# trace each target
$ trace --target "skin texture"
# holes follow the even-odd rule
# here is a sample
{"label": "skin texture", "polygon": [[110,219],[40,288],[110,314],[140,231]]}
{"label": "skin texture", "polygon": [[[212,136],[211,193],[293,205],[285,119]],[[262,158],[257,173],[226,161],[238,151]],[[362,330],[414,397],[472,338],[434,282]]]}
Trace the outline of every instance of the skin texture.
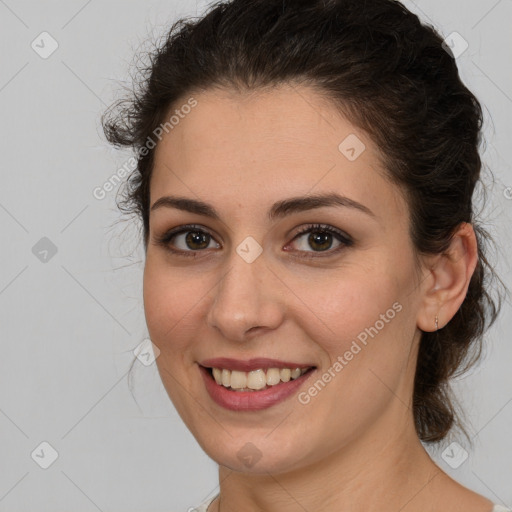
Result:
{"label": "skin texture", "polygon": [[[312,89],[285,85],[271,90],[240,94],[222,89],[193,94],[199,104],[157,144],[149,203],[170,194],[209,202],[219,213],[221,221],[164,206],[151,212],[144,278],[144,307],[150,337],[161,353],[156,361],[165,387],[181,417],[206,453],[219,464],[221,511],[359,511],[402,512],[451,511],[490,512],[493,503],[453,481],[430,459],[415,433],[412,410],[412,392],[420,330],[434,331],[436,314],[441,328],[454,316],[464,298],[476,263],[476,241],[471,225],[462,225],[446,255],[416,258],[409,234],[409,212],[400,190],[386,179],[377,148],[366,134],[335,112],[330,104]],[[299,402],[296,394],[267,410],[242,412],[225,410],[208,398],[197,362],[212,357],[254,358],[267,357],[316,365],[316,371],[303,391],[326,372],[365,328],[372,326],[397,302],[403,307],[307,405]],[[276,200],[334,191],[367,206],[374,216],[350,207],[322,207],[269,221],[267,211]],[[300,228],[312,222],[335,227],[350,236],[354,243],[335,252],[342,243],[334,236],[327,252],[308,242],[308,233],[295,237]],[[173,254],[156,240],[170,229],[186,224],[197,224],[212,237],[203,244],[187,245],[184,233],[172,240],[174,249],[196,253],[196,258]],[[356,134],[367,148],[355,161],[349,161],[337,147],[349,134]],[[250,235],[264,251],[249,264],[235,250]],[[250,468],[239,459],[238,452],[250,441],[261,456]],[[209,510],[220,510],[217,499]]]}

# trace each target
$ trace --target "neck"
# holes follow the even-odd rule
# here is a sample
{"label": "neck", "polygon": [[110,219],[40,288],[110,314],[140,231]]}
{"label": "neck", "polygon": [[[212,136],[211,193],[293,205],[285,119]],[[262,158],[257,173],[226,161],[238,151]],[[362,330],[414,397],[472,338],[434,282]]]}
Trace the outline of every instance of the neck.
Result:
{"label": "neck", "polygon": [[[389,411],[388,420],[384,417],[363,435],[327,457],[312,464],[285,473],[271,474],[255,474],[235,472],[223,466],[219,467],[220,494],[221,500],[220,512],[233,512],[243,510],[247,512],[295,512],[299,510],[313,510],[317,512],[338,511],[348,512],[364,510],[368,512],[413,512],[431,509],[439,486],[446,476],[428,455],[416,434],[410,409],[404,417],[404,405],[397,400],[395,406],[402,409],[402,428],[397,428],[397,410]],[[218,499],[213,510],[218,511]]]}

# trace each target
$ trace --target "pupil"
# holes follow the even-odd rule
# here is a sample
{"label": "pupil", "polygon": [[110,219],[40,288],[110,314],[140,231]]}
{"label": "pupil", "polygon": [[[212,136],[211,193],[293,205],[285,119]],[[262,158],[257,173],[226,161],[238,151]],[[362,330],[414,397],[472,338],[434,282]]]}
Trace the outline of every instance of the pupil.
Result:
{"label": "pupil", "polygon": [[192,245],[196,243],[201,245],[201,240],[202,238],[205,243],[199,248],[203,248],[208,246],[208,242],[206,239],[208,235],[196,232],[189,232],[186,237],[186,243]]}
{"label": "pupil", "polygon": [[331,234],[326,232],[321,231],[315,232],[317,234],[311,233],[309,237],[309,241],[312,245],[317,244],[321,245],[320,249],[323,250],[329,249],[330,245],[330,241],[329,236],[330,238]]}

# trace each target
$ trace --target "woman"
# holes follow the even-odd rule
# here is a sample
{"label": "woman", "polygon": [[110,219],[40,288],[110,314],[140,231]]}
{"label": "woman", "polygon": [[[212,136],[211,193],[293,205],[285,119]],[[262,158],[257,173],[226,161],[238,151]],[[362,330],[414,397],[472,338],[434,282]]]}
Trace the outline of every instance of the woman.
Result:
{"label": "woman", "polygon": [[441,443],[456,426],[461,432],[449,449],[461,461],[470,440],[456,416],[447,380],[479,351],[483,330],[495,320],[499,308],[484,285],[493,273],[485,258],[486,233],[473,216],[472,196],[482,168],[478,150],[482,120],[481,105],[460,80],[454,57],[439,35],[399,3],[391,0],[346,1],[235,0],[215,5],[201,20],[177,22],[154,55],[135,97],[114,105],[103,120],[108,141],[136,149],[139,165],[130,180],[124,208],[141,216],[145,246],[144,307],[150,338],[160,352],[157,363],[163,383],[180,416],[207,454],[219,464],[220,494],[195,509],[209,512],[250,511],[439,511],[490,512],[504,509],[453,480],[429,457],[422,443]]}

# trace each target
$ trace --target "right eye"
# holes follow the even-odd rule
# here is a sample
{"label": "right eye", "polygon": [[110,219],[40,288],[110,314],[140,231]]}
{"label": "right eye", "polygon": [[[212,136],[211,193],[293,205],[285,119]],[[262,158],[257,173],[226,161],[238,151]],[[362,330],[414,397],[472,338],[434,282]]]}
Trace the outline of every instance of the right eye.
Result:
{"label": "right eye", "polygon": [[[208,248],[210,242],[214,240],[211,234],[204,230],[199,225],[185,225],[174,228],[157,238],[157,244],[162,246],[166,249],[175,254],[190,257],[188,256],[196,257],[196,253]],[[181,247],[175,248],[178,244],[175,242],[181,238]],[[221,244],[217,244],[219,249]]]}

